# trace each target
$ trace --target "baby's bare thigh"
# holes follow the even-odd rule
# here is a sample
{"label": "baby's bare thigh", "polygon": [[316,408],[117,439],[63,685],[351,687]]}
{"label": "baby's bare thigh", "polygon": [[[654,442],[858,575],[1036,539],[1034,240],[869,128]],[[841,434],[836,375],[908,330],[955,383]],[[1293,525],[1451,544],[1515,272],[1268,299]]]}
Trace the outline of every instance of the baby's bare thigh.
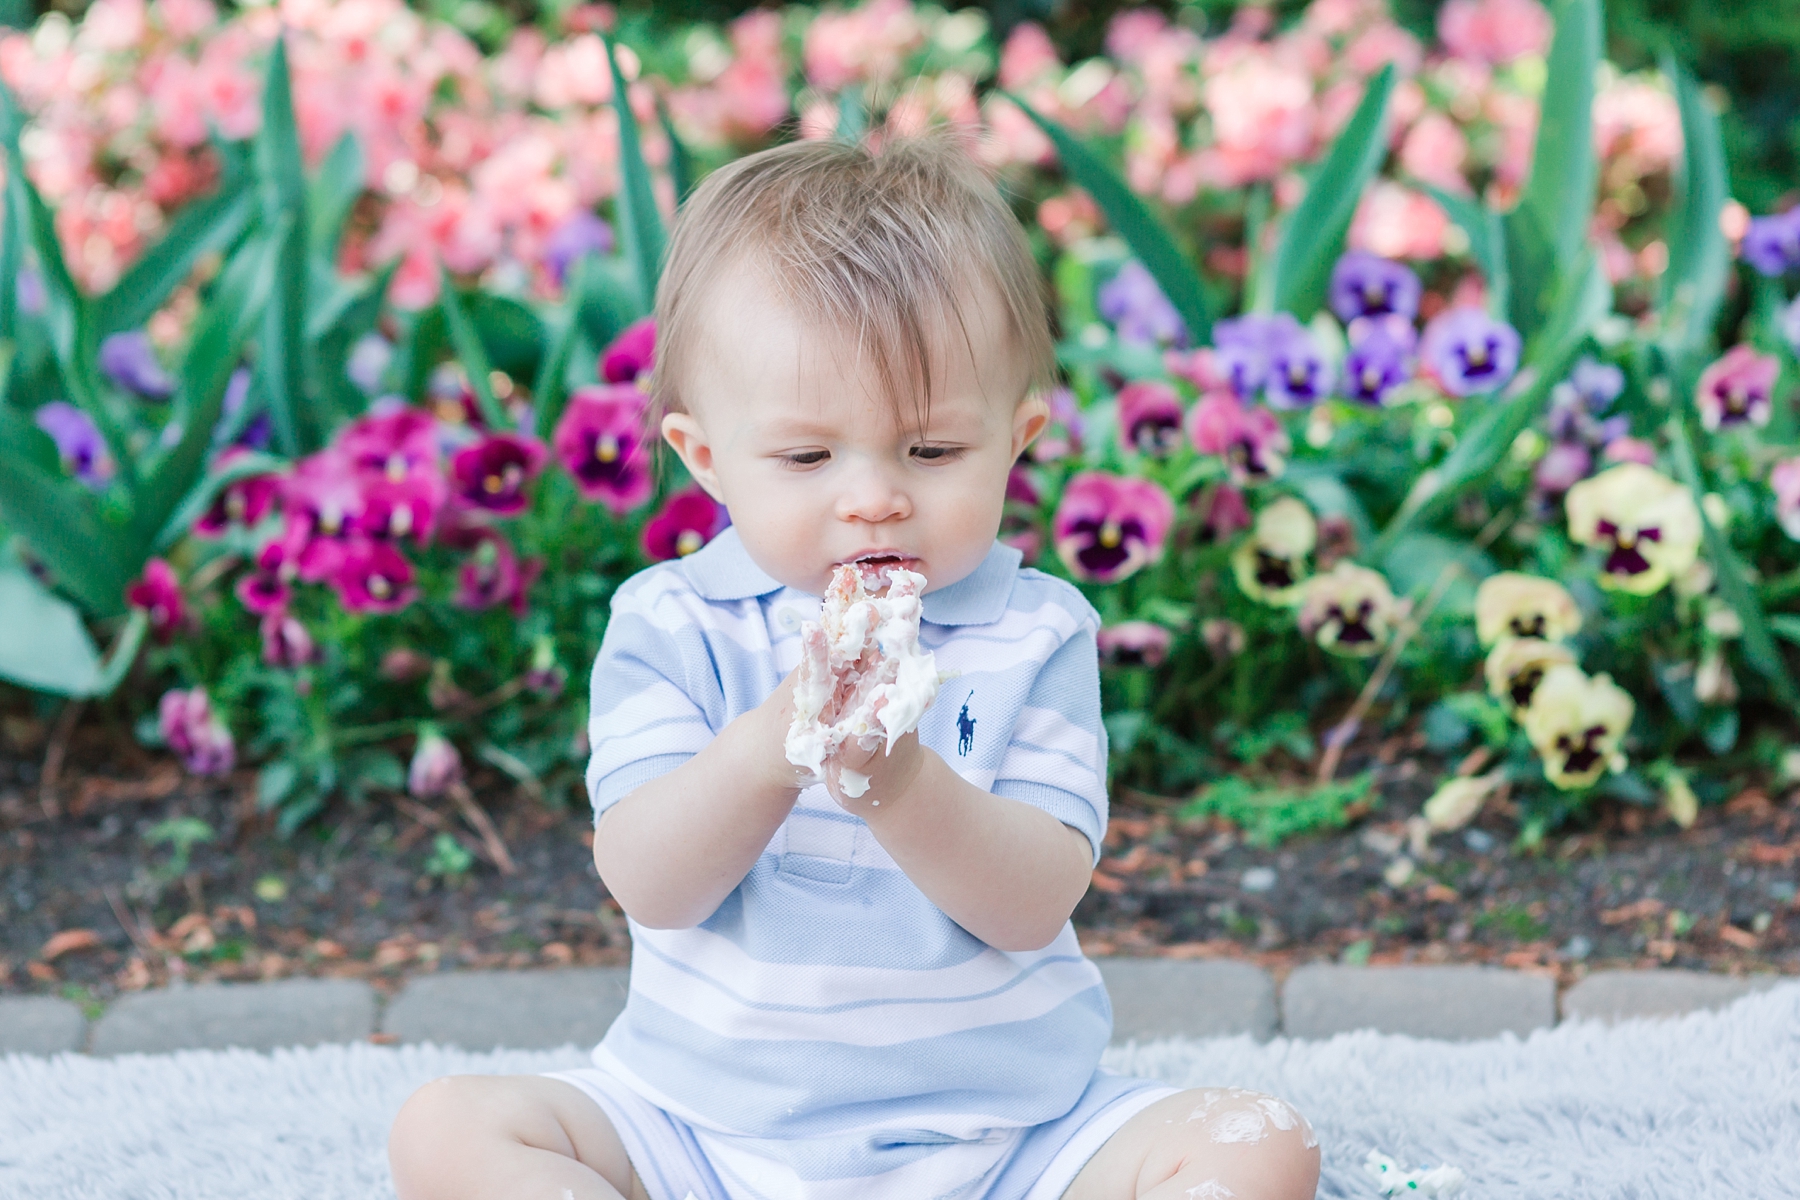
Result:
{"label": "baby's bare thigh", "polygon": [[[649,1199],[609,1118],[585,1092],[567,1081],[536,1075],[454,1075],[437,1078],[416,1090],[404,1103],[390,1131],[388,1150],[399,1200],[448,1200],[459,1195],[510,1195],[506,1182],[516,1184],[520,1147],[562,1154],[592,1169],[628,1200]],[[504,1190],[487,1191],[482,1181],[491,1173]]]}

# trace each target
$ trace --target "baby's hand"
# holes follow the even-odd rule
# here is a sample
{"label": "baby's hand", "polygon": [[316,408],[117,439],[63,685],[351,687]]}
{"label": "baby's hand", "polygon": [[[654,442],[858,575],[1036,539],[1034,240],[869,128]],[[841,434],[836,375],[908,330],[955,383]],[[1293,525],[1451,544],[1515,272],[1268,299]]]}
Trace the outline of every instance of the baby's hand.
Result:
{"label": "baby's hand", "polygon": [[794,716],[794,690],[798,673],[797,669],[785,678],[761,705],[737,718],[755,725],[748,742],[756,748],[756,763],[777,786],[797,792],[813,782],[810,772],[788,761],[784,748],[785,736]]}
{"label": "baby's hand", "polygon": [[918,775],[927,749],[921,746],[915,729],[895,740],[891,753],[887,753],[885,742],[866,752],[852,739],[825,763],[826,783],[832,797],[847,811],[863,816],[902,795]]}

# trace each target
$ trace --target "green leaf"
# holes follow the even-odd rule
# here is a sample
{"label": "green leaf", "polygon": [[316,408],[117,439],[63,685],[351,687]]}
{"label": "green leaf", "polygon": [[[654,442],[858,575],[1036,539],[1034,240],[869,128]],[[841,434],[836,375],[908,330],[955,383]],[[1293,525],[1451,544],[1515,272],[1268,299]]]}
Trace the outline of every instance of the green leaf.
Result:
{"label": "green leaf", "polygon": [[561,413],[567,393],[567,372],[581,329],[581,303],[587,280],[598,264],[598,257],[590,252],[580,256],[568,269],[566,296],[563,311],[554,326],[534,378],[533,417],[535,429],[540,437],[548,437]]}
{"label": "green leaf", "polygon": [[[244,346],[261,315],[273,286],[275,265],[288,229],[278,225],[272,238],[247,244],[228,266],[215,293],[195,321],[173,404],[182,433],[178,443],[148,472],[133,513],[133,543],[147,559],[169,519],[200,478],[222,408],[224,394]],[[134,576],[142,560],[128,568]]]}
{"label": "green leaf", "polygon": [[1678,203],[1668,225],[1669,262],[1661,281],[1659,307],[1663,316],[1663,346],[1672,358],[1704,351],[1722,303],[1731,266],[1731,252],[1718,218],[1730,192],[1718,117],[1706,102],[1695,79],[1671,58],[1664,58],[1663,71],[1673,82],[1683,130],[1683,165],[1676,177]]}
{"label": "green leaf", "polygon": [[441,282],[440,301],[453,347],[476,398],[484,420],[491,429],[498,431],[511,427],[506,415],[494,395],[489,377],[491,369],[486,352],[462,305],[448,271],[440,263]]}
{"label": "green leaf", "polygon": [[56,584],[74,596],[93,617],[113,616],[125,609],[124,592],[130,578],[119,531],[100,522],[93,496],[73,480],[46,472],[19,448],[38,431],[14,411],[0,407],[0,517],[49,568]]}
{"label": "green leaf", "polygon": [[1275,255],[1273,306],[1306,322],[1324,300],[1332,268],[1343,249],[1345,235],[1367,183],[1388,154],[1387,109],[1395,78],[1395,68],[1390,62],[1369,81],[1362,100],[1323,161],[1311,173],[1304,198],[1286,217]]}
{"label": "green leaf", "polygon": [[1540,102],[1540,117],[1531,171],[1517,207],[1506,216],[1512,321],[1527,337],[1548,319],[1554,291],[1586,247],[1598,173],[1590,124],[1595,82],[1601,49],[1600,0],[1561,0],[1554,8],[1555,34],[1547,62],[1547,83]]}
{"label": "green leaf", "polygon": [[264,93],[262,127],[257,136],[256,155],[264,223],[272,228],[287,220],[278,243],[277,284],[265,309],[258,365],[276,446],[287,456],[296,458],[322,447],[325,437],[324,422],[307,384],[305,328],[309,277],[307,195],[288,70],[284,36],[276,40],[270,54]]}
{"label": "green leaf", "polygon": [[670,146],[669,172],[676,196],[677,208],[685,200],[696,181],[693,159],[691,153],[676,131],[663,96],[659,91],[656,103],[659,123]]}
{"label": "green leaf", "polygon": [[1800,696],[1773,637],[1771,626],[1747,579],[1744,566],[1727,539],[1705,514],[1705,506],[1697,503],[1705,491],[1684,418],[1678,413],[1670,415],[1665,427],[1677,476],[1690,490],[1700,514],[1706,554],[1715,571],[1719,592],[1737,613],[1743,626],[1741,642],[1745,660],[1769,680],[1780,700],[1790,712],[1800,709]]}
{"label": "green leaf", "polygon": [[1125,240],[1185,321],[1193,345],[1210,343],[1212,323],[1200,275],[1170,233],[1149,208],[1097,154],[1059,124],[1042,116],[1016,95],[1001,92],[1043,130],[1054,145],[1066,175],[1091,196],[1115,231]]}
{"label": "green leaf", "polygon": [[1788,614],[1770,614],[1767,619],[1772,634],[1796,645],[1800,645],[1800,615]]}
{"label": "green leaf", "polygon": [[1446,191],[1434,185],[1418,183],[1444,210],[1450,220],[1461,228],[1470,240],[1470,251],[1485,278],[1489,313],[1497,318],[1507,319],[1509,306],[1509,286],[1504,229],[1499,215],[1478,200]]}
{"label": "green leaf", "polygon": [[37,690],[72,696],[92,695],[100,681],[100,659],[76,609],[43,588],[28,572],[14,567],[0,568],[0,678]]}
{"label": "green leaf", "polygon": [[862,89],[857,83],[851,83],[840,92],[838,99],[838,114],[834,132],[835,140],[852,145],[859,145],[867,132],[868,114]]}
{"label": "green leaf", "polygon": [[138,259],[106,294],[93,301],[96,339],[142,326],[166,302],[170,294],[191,275],[197,259],[210,251],[221,251],[235,243],[254,215],[255,198],[249,186],[251,176],[241,150],[229,143],[223,143],[224,172],[217,192],[184,205],[161,239]]}
{"label": "green leaf", "polygon": [[322,164],[309,189],[308,210],[311,221],[307,237],[312,253],[329,263],[335,262],[344,224],[365,187],[366,164],[360,144],[353,131],[345,131]]}
{"label": "green leaf", "polygon": [[1568,276],[1559,292],[1551,319],[1525,349],[1524,366],[1504,394],[1483,402],[1489,406],[1457,442],[1442,464],[1419,475],[1402,506],[1378,539],[1373,553],[1384,559],[1409,527],[1450,501],[1469,483],[1486,475],[1500,460],[1521,432],[1542,410],[1552,387],[1564,377],[1593,326],[1611,307],[1611,286],[1596,258],[1586,253],[1580,270]]}
{"label": "green leaf", "polygon": [[651,312],[664,250],[665,234],[652,189],[650,173],[642,154],[638,129],[629,103],[627,85],[619,68],[611,39],[602,33],[613,83],[612,105],[618,117],[620,187],[615,199],[619,230],[626,259],[634,266],[638,316]]}

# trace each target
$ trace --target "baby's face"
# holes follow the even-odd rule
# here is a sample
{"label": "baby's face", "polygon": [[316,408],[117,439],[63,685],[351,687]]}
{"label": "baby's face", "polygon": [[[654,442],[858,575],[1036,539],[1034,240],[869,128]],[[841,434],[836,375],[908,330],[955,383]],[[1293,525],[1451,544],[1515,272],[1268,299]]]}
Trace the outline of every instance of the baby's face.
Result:
{"label": "baby's face", "polygon": [[757,271],[740,269],[725,277],[708,301],[705,342],[684,383],[689,411],[665,416],[662,431],[697,481],[726,507],[752,559],[775,580],[813,594],[822,594],[836,565],[861,559],[885,559],[923,574],[931,591],[968,576],[987,555],[998,530],[1009,468],[1047,419],[1042,402],[1020,399],[1028,373],[1007,340],[998,295],[975,291],[962,303],[968,343],[954,327],[936,346],[941,385],[922,430],[910,402],[898,413],[882,391],[874,367],[858,364],[852,346],[835,353],[830,333],[797,323]]}

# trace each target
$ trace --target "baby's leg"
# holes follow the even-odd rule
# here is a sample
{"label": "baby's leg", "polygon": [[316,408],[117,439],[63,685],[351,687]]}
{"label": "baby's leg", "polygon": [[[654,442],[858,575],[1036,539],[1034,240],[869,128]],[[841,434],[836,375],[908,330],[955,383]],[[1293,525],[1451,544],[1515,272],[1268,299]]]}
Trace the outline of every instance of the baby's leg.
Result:
{"label": "baby's leg", "polygon": [[612,1124],[598,1106],[577,1087],[562,1080],[533,1075],[456,1075],[437,1078],[417,1089],[402,1106],[389,1133],[388,1149],[397,1200],[621,1200],[649,1200]]}
{"label": "baby's leg", "polygon": [[1321,1151],[1306,1118],[1276,1097],[1235,1088],[1186,1090],[1163,1098],[1134,1115],[1091,1158],[1064,1194],[1063,1200],[1313,1200],[1319,1179]]}

